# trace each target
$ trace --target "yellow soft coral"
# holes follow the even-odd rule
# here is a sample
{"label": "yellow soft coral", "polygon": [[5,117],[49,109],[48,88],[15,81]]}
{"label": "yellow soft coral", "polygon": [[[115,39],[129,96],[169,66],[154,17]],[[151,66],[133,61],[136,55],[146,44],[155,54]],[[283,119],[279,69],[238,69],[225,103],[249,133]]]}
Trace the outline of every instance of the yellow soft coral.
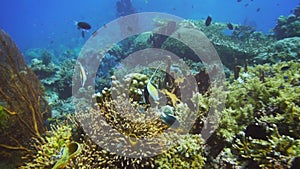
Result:
{"label": "yellow soft coral", "polygon": [[162,89],[162,92],[168,96],[171,100],[173,106],[175,107],[178,101],[179,102],[180,102],[180,98],[179,100],[176,95],[174,93],[170,92],[166,89]]}

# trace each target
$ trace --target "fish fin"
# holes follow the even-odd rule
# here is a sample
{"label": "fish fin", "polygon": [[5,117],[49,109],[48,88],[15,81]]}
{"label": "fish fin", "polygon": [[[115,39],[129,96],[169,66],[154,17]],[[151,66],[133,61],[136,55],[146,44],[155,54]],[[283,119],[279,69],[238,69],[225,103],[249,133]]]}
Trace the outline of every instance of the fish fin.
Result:
{"label": "fish fin", "polygon": [[84,38],[85,37],[83,29],[81,33],[82,34],[82,38]]}
{"label": "fish fin", "polygon": [[77,26],[77,29],[80,29],[79,25],[78,27],[78,22],[77,21],[73,21],[75,26]]}
{"label": "fish fin", "polygon": [[160,67],[162,64],[160,64],[156,69],[155,71],[150,78],[149,80],[150,84],[152,79],[153,78],[157,71]]}

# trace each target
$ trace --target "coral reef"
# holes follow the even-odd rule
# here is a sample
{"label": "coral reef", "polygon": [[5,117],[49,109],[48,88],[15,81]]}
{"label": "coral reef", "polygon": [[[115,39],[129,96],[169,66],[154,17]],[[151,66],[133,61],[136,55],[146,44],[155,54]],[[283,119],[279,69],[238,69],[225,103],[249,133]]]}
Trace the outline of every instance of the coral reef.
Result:
{"label": "coral reef", "polygon": [[47,66],[49,65],[49,62],[50,64],[53,56],[50,54],[52,53],[50,53],[46,50],[42,52],[44,53],[41,54],[41,59],[43,64]]}
{"label": "coral reef", "polygon": [[30,66],[31,70],[35,71],[34,72],[38,77],[38,78],[42,80],[44,84],[49,85],[51,85],[59,78],[55,77],[55,75],[57,70],[59,69],[58,66],[53,63],[49,63],[46,65],[43,61],[43,60],[36,59],[32,59]]}
{"label": "coral reef", "polygon": [[227,24],[223,23],[219,23],[217,22],[212,24],[208,27],[206,27],[203,20],[189,20],[189,22],[193,22],[194,28],[199,29],[207,36],[216,49],[218,53],[220,58],[225,66],[233,70],[235,62],[240,65],[244,65],[247,58],[251,63],[254,57],[262,51],[266,49],[269,45],[275,41],[271,36],[264,35],[262,32],[256,31],[253,27],[241,25],[234,24],[235,29],[229,32],[229,34],[225,34],[224,31],[228,31]]}
{"label": "coral reef", "polygon": [[[228,30],[227,24],[214,22],[209,27],[205,25],[203,20],[198,21],[194,20],[177,22],[157,19],[156,23],[158,27],[153,31],[130,37],[115,45],[105,54],[97,72],[90,72],[89,67],[82,67],[87,73],[87,83],[74,86],[78,91],[78,96],[88,95],[91,100],[74,97],[76,112],[66,117],[67,113],[75,111],[71,102],[72,79],[79,82],[80,74],[74,74],[75,59],[68,59],[58,65],[54,64],[51,52],[42,51],[32,62],[31,67],[45,86],[50,105],[55,109],[52,113],[59,118],[50,118],[46,121],[52,121],[44,135],[45,127],[41,125],[45,119],[44,108],[45,104],[36,78],[20,59],[20,54],[11,53],[15,48],[8,50],[7,56],[17,56],[17,61],[13,57],[8,57],[8,65],[18,65],[9,67],[5,64],[0,66],[7,76],[3,76],[2,81],[10,81],[0,86],[8,85],[15,96],[0,95],[0,130],[8,133],[3,135],[17,137],[20,141],[14,138],[1,138],[5,144],[0,144],[1,149],[17,149],[24,150],[23,159],[27,162],[19,168],[227,168],[292,168],[299,168],[300,150],[300,82],[299,66],[300,39],[296,36],[298,31],[294,24],[298,24],[300,7],[298,6],[293,15],[286,18],[280,17],[275,32],[276,41],[273,37],[256,31],[254,27],[233,24],[234,30]],[[219,71],[217,66],[199,62],[199,59],[191,48],[179,41],[187,38],[191,44],[195,43],[196,36],[206,38],[204,34],[208,37],[219,53],[226,67],[232,69],[228,73],[228,78],[225,84],[227,89],[209,76]],[[143,65],[134,64],[136,60],[125,60],[131,53],[148,48],[161,48],[177,54],[180,58],[175,64],[169,55],[163,63],[154,62],[149,64],[150,57],[140,61],[151,67],[144,69]],[[95,64],[94,60],[101,57],[98,53],[93,55],[93,49],[88,48],[87,58],[79,61]],[[203,35],[186,35],[188,27],[203,31]],[[27,85],[28,81],[36,88],[33,92],[31,87],[21,88],[20,82]],[[9,46],[10,41],[1,41],[1,48]],[[170,37],[158,35],[158,31],[172,35]],[[27,140],[32,137],[31,141],[25,145],[21,140]],[[67,51],[63,55],[73,55],[73,51]],[[162,55],[159,53],[153,57],[162,59]],[[191,79],[195,79],[195,86],[190,85]],[[12,126],[18,128],[17,132],[11,131]],[[0,88],[0,94],[5,93],[5,88]],[[0,63],[7,63],[5,59],[0,58]],[[3,157],[10,155],[4,152],[0,152]],[[219,95],[223,100],[216,99],[215,95]],[[19,137],[25,132],[27,138]],[[182,65],[189,65],[190,71]],[[95,90],[89,85],[95,83]],[[34,119],[35,115],[39,115],[38,119]],[[295,27],[292,31],[289,27]],[[254,64],[269,63],[262,65]],[[221,108],[224,103],[225,109]]]}
{"label": "coral reef", "polygon": [[41,81],[45,86],[48,91],[54,91],[58,94],[61,99],[65,99],[71,96],[71,89],[72,79],[74,71],[75,60],[69,59],[66,60],[61,63],[60,66],[57,65],[52,62],[47,65],[41,60],[35,59],[34,58],[31,62],[30,67],[39,78]]}
{"label": "coral reef", "polygon": [[38,48],[31,48],[33,49],[29,49],[25,51],[24,56],[26,63],[30,64],[29,63],[32,61],[30,60],[37,59],[41,60],[45,63],[43,64],[48,64],[54,59],[53,55],[54,57],[53,51],[48,49]]}
{"label": "coral reef", "polygon": [[278,39],[282,39],[290,37],[299,37],[300,35],[300,12],[299,14],[300,8],[300,4],[299,4],[294,11],[292,15],[291,13],[288,17],[284,16],[280,16],[277,21],[277,24],[274,29],[274,36]]}
{"label": "coral reef", "polygon": [[[227,24],[217,22],[212,24],[208,27],[206,27],[203,20],[185,20],[176,24],[176,28],[170,36],[160,42],[155,42],[161,40],[156,38],[150,37],[146,42],[153,44],[157,43],[161,43],[160,47],[167,50],[171,51],[177,55],[182,58],[186,58],[197,62],[198,58],[192,50],[181,42],[175,39],[174,37],[180,40],[189,34],[185,32],[185,28],[190,28],[202,31],[207,37],[216,49],[224,65],[229,68],[233,69],[236,62],[240,65],[244,65],[246,59],[250,62],[252,62],[254,57],[266,48],[276,40],[270,36],[265,35],[261,32],[256,31],[253,27],[241,25],[234,24],[234,29],[228,34],[224,34],[224,31],[227,31]],[[194,42],[197,37],[190,36],[188,41]],[[167,21],[159,21],[159,25],[165,26]]]}
{"label": "coral reef", "polygon": [[73,59],[68,59],[66,60],[60,64],[60,68],[59,69],[57,72],[57,76],[59,77],[59,82],[58,80],[55,89],[61,99],[66,99],[72,96],[72,80],[74,72],[75,60]]}
{"label": "coral reef", "polygon": [[[271,66],[267,64],[254,67],[249,67],[247,72],[242,71],[238,79],[228,86],[228,99],[226,102],[226,108],[222,113],[220,124],[217,130],[217,134],[220,140],[216,142],[223,142],[221,154],[231,158],[225,162],[224,157],[219,157],[224,161],[219,163],[234,166],[255,167],[268,168],[276,166],[278,168],[287,168],[291,166],[291,162],[293,158],[299,156],[299,127],[300,115],[299,88],[300,82],[298,70],[299,62],[289,61],[291,62],[282,62]],[[231,151],[226,150],[227,146]],[[236,162],[231,164],[229,161]]]}
{"label": "coral reef", "polygon": [[300,38],[298,37],[294,37],[292,38],[286,38],[275,42],[268,46],[266,50],[262,51],[258,55],[254,57],[255,63],[259,64],[268,63],[276,63],[282,61],[286,61],[295,60],[299,59],[300,55]]}
{"label": "coral reef", "polygon": [[71,126],[65,124],[63,125],[59,125],[53,126],[52,125],[51,130],[47,131],[47,132],[44,137],[35,138],[32,142],[31,152],[26,154],[23,158],[29,161],[25,163],[26,164],[20,167],[21,168],[45,168],[54,167],[57,161],[61,159],[63,154],[60,153],[61,150],[64,150],[64,147],[71,143],[72,130]]}
{"label": "coral reef", "polygon": [[61,116],[61,114],[65,113],[70,114],[68,113],[74,112],[74,108],[72,108],[71,100],[70,99],[72,95],[72,80],[74,71],[75,59],[67,59],[59,65],[55,64],[56,63],[51,62],[47,65],[44,64],[42,60],[37,59],[33,59],[31,62],[30,67],[38,77],[44,86],[45,88],[45,92],[47,96],[46,98],[49,104],[52,108],[52,116],[57,117]]}
{"label": "coral reef", "polygon": [[23,57],[16,46],[16,45],[9,36],[2,29],[0,32],[0,50],[1,48],[0,57],[0,65],[1,77],[0,92],[1,120],[1,126],[0,148],[1,154],[5,152],[13,155],[9,158],[15,158],[19,155],[9,152],[12,150],[24,152],[29,151],[27,141],[32,137],[40,137],[41,134],[45,132],[44,121],[49,115],[49,108],[45,99],[41,84],[32,70],[29,69],[25,63]]}
{"label": "coral reef", "polygon": [[[202,31],[208,38],[215,47],[218,52],[221,59],[226,67],[233,69],[235,58],[238,58],[238,64],[243,65],[246,58],[251,62],[254,57],[268,46],[276,40],[273,37],[265,35],[261,32],[255,31],[254,27],[234,24],[235,29],[228,34],[223,33],[228,29],[226,24],[216,22],[208,27],[206,27],[203,20],[184,20],[178,23],[172,21],[156,19],[155,23],[157,28],[152,31],[128,38],[124,40],[117,45],[114,45],[108,53],[113,56],[122,59],[131,54],[142,49],[153,48],[161,48],[172,52],[181,58],[186,58],[195,61],[199,59],[190,48],[174,38],[175,37],[180,40],[184,37],[189,35],[185,28],[190,28]],[[195,39],[199,40],[198,37],[188,37],[192,43]],[[159,33],[165,33],[171,36],[160,35]]]}
{"label": "coral reef", "polygon": [[268,127],[267,131],[270,131],[271,133],[267,140],[248,137],[242,134],[241,138],[236,140],[233,146],[233,151],[238,151],[240,159],[239,161],[239,165],[246,166],[249,168],[254,166],[258,166],[262,168],[287,168],[291,167],[291,163],[294,157],[298,157],[300,154],[300,139],[295,139],[289,136],[281,135],[278,133],[276,125],[272,126],[273,127]]}
{"label": "coral reef", "polygon": [[[204,156],[204,142],[199,135],[183,134],[173,131],[161,134],[167,127],[160,119],[153,110],[142,113],[136,108],[124,101],[119,101],[117,105],[114,101],[108,101],[103,105],[99,105],[99,109],[92,109],[77,113],[75,118],[69,117],[73,125],[61,124],[51,128],[42,139],[44,143],[36,141],[32,145],[33,152],[25,157],[32,160],[25,164],[20,168],[40,168],[55,167],[59,165],[64,161],[63,168],[80,168],[84,167],[91,168],[170,168],[174,167],[187,168],[200,168],[204,166],[205,157]],[[71,143],[75,143],[81,149],[71,158],[63,159],[64,155],[59,151],[64,150]],[[159,143],[154,137],[159,136],[162,137]],[[151,155],[153,149],[157,150],[155,156]],[[142,140],[148,138],[148,143]],[[84,131],[90,132],[91,133],[82,132]],[[110,148],[114,148],[113,152]]]}
{"label": "coral reef", "polygon": [[200,136],[201,135],[191,135],[187,134],[189,135],[177,135],[171,136],[176,138],[176,142],[175,146],[174,146],[165,152],[155,157],[155,163],[157,164],[158,168],[176,168],[178,167],[183,169],[196,168],[201,168],[205,165],[204,148],[204,144]]}
{"label": "coral reef", "polygon": [[[150,103],[144,103],[140,104],[146,86],[149,81],[149,78],[153,75],[160,77],[167,78],[168,74],[162,71],[148,69],[141,73],[131,73],[126,76],[122,76],[120,72],[115,75],[121,75],[123,81],[117,81],[121,78],[111,77],[112,84],[111,88],[104,88],[102,92],[94,94],[94,106],[90,107],[86,106],[87,102],[83,99],[74,99],[78,107],[74,118],[70,118],[73,125],[63,125],[69,131],[72,126],[74,131],[71,137],[64,137],[62,133],[70,133],[59,131],[61,127],[52,128],[43,140],[48,140],[43,144],[33,144],[33,153],[28,156],[30,160],[24,167],[34,166],[37,167],[54,167],[62,165],[66,168],[80,168],[82,167],[101,168],[172,168],[176,166],[183,168],[200,168],[204,166],[204,142],[198,132],[204,126],[200,125],[195,125],[193,129],[193,134],[188,133],[188,126],[193,124],[193,116],[197,114],[201,115],[203,122],[206,115],[204,112],[208,111],[207,100],[198,93],[189,106],[184,100],[179,98],[178,93],[172,91],[180,83],[178,79],[167,79],[160,82],[162,93],[166,95],[169,100],[168,105],[156,108],[144,105]],[[78,147],[81,147],[81,152],[72,158],[68,158],[64,157],[64,153],[57,159],[50,157],[56,157],[63,146],[63,153],[66,147],[73,142],[78,143]],[[166,122],[168,116],[174,117],[176,126]],[[188,108],[194,104],[202,109],[198,112],[194,112],[195,109]],[[165,65],[161,67],[170,73],[170,69],[171,65]],[[37,150],[51,150],[51,154]],[[198,81],[204,75],[198,75],[197,77]],[[203,84],[209,84],[205,80],[201,79]],[[67,138],[61,141],[56,138]],[[152,83],[159,83],[156,79]],[[207,86],[206,91],[211,90]],[[162,114],[166,115],[164,118]]]}

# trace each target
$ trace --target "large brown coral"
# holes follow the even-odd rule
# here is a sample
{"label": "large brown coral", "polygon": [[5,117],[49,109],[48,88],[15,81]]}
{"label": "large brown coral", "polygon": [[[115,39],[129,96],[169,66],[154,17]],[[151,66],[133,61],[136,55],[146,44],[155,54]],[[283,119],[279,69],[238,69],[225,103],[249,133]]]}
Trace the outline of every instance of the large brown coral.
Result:
{"label": "large brown coral", "polygon": [[45,130],[43,123],[46,118],[46,113],[48,112],[47,103],[44,99],[41,84],[35,75],[26,65],[22,56],[13,40],[2,30],[0,30],[0,70],[1,74],[0,79],[0,104],[2,111],[0,112],[9,116],[5,119],[7,126],[0,126],[0,152],[3,153],[5,152],[9,154],[13,150],[24,150],[29,151],[26,147],[26,143],[32,136],[39,137]]}

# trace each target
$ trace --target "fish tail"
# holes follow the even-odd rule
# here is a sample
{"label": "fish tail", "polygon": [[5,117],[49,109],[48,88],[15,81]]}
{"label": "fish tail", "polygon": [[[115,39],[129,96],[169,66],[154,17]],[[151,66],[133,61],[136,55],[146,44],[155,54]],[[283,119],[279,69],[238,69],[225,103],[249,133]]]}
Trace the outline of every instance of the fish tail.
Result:
{"label": "fish tail", "polygon": [[74,20],[73,22],[75,23],[73,24],[77,26],[78,22]]}

